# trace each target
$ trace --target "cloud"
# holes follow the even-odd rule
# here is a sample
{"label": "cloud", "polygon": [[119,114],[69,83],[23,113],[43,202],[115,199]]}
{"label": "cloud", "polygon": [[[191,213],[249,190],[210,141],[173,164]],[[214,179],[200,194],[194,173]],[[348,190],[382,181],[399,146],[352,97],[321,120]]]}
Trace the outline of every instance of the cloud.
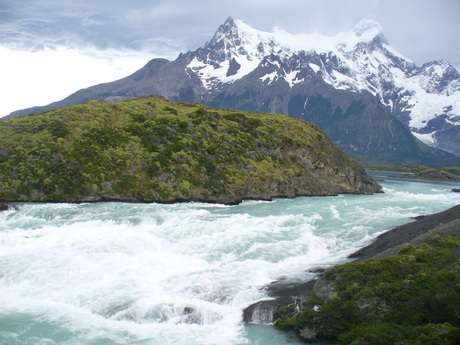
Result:
{"label": "cloud", "polygon": [[182,0],[79,0],[23,0],[19,1],[7,0],[0,8],[0,45],[18,49],[39,49],[44,47],[53,48],[65,46],[81,49],[92,47],[99,49],[140,50],[171,57],[182,51],[195,49],[210,39],[217,28],[229,16],[240,19],[259,29],[269,31],[276,26],[292,33],[316,32],[332,36],[340,31],[349,30],[363,18],[371,18],[380,22],[389,41],[408,58],[421,62],[418,56],[425,58],[436,55],[440,58],[460,55],[457,48],[451,47],[457,42],[460,31],[456,16],[460,11],[460,0],[421,1],[417,0],[262,0],[202,0],[198,1]]}
{"label": "cloud", "polygon": [[[457,44],[460,31],[457,17],[460,12],[460,1],[456,0],[320,0],[202,0],[198,1],[182,0],[19,0],[2,0],[0,4],[0,46],[10,51],[29,52],[28,59],[22,58],[12,59],[12,53],[0,54],[0,65],[12,64],[11,69],[16,71],[12,81],[8,80],[2,70],[2,87],[6,88],[6,98],[16,98],[5,85],[16,83],[41,85],[34,78],[44,78],[39,74],[35,77],[32,69],[22,74],[20,64],[32,65],[41,60],[40,52],[54,62],[56,68],[48,70],[48,79],[71,86],[72,91],[109,79],[114,81],[119,75],[113,65],[118,58],[122,61],[135,60],[142,56],[142,61],[147,62],[149,58],[162,57],[173,59],[181,52],[196,49],[211,39],[215,31],[229,16],[240,19],[260,30],[271,31],[275,26],[291,33],[320,33],[326,35],[334,35],[341,31],[349,30],[364,18],[372,18],[380,23],[389,42],[398,51],[419,65],[434,59],[444,59],[460,67],[460,51]],[[74,62],[74,70],[80,70],[76,74],[68,76],[67,81],[59,81],[53,74],[65,73],[60,69],[66,58]],[[32,88],[28,97],[18,87],[17,91],[23,99],[35,97]],[[67,55],[69,51],[79,52],[80,59]],[[94,79],[86,79],[88,73],[101,76]],[[109,68],[114,68],[112,78],[105,77],[104,73],[110,75]],[[43,98],[43,102],[35,101],[39,106],[47,103],[49,98]],[[56,93],[51,101],[63,98]],[[23,103],[19,108],[30,106]],[[84,79],[85,85],[78,82]],[[58,57],[64,61],[57,62]]]}
{"label": "cloud", "polygon": [[3,81],[0,85],[0,93],[3,97],[0,106],[0,117],[7,115],[11,112],[16,110],[39,105],[44,105],[63,98],[79,89],[104,82],[109,82],[127,76],[142,67],[151,58],[141,54],[127,57],[115,51],[107,51],[95,58],[96,54],[88,55],[79,51],[68,49],[46,50],[33,53],[8,49],[0,47],[0,54],[2,61],[0,65],[0,73]]}

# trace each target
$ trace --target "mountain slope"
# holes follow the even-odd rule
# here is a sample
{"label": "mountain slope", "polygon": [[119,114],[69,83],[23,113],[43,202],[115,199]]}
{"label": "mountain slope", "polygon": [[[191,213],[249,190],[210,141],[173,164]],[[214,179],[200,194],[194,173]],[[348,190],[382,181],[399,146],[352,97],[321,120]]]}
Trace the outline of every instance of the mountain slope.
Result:
{"label": "mountain slope", "polygon": [[418,164],[423,161],[425,165],[439,166],[448,165],[458,165],[460,159],[450,154],[427,146],[418,140],[396,119],[389,114],[387,109],[373,96],[367,93],[356,93],[344,90],[338,90],[325,83],[310,71],[298,75],[306,82],[296,84],[291,87],[282,79],[261,83],[256,82],[271,68],[276,69],[278,65],[290,65],[289,61],[281,61],[276,57],[272,56],[265,59],[260,66],[246,76],[236,81],[227,87],[214,98],[208,101],[210,105],[221,108],[244,109],[255,111],[274,112],[281,113],[315,122],[324,130],[333,143],[352,156],[362,162],[368,164],[379,164],[383,162],[393,162],[393,164]]}
{"label": "mountain slope", "polygon": [[[456,123],[458,74],[449,64],[433,62],[419,68],[396,52],[389,46],[377,22],[363,20],[353,31],[330,37],[315,35],[291,35],[278,29],[271,33],[256,30],[240,21],[229,18],[217,31],[209,43],[195,51],[182,54],[175,60],[154,59],[134,74],[118,81],[94,86],[77,92],[63,100],[44,107],[15,112],[11,116],[72,104],[77,104],[91,99],[122,100],[156,93],[174,101],[200,102],[222,108],[281,113],[314,121],[320,124],[332,141],[346,152],[368,163],[442,165],[460,165],[460,159],[438,150],[428,148],[411,135],[409,128],[423,141],[459,154],[460,146]],[[428,113],[420,113],[425,109],[432,110],[442,104],[442,115],[431,118]],[[324,100],[328,105],[319,107],[313,101]],[[393,119],[398,118],[404,127]]]}
{"label": "mountain slope", "polygon": [[94,101],[0,122],[0,201],[74,202],[111,200],[156,202],[201,201],[234,204],[246,199],[271,199],[275,197],[292,197],[306,195],[335,195],[339,193],[360,193],[367,194],[381,191],[380,186],[355,162],[334,146],[315,124],[281,115],[242,112],[214,109],[191,103],[173,103],[158,97],[148,97],[121,102]]}
{"label": "mountain slope", "polygon": [[[251,28],[240,21],[230,19],[220,27],[208,45],[200,51],[189,67],[201,76],[206,87],[217,87],[240,78],[256,68],[266,56],[273,54],[284,60],[301,59],[301,63],[291,66],[280,65],[279,70],[271,71],[261,77],[269,83],[282,78],[292,87],[306,82],[298,75],[309,67],[323,80],[336,89],[358,92],[366,91],[374,95],[383,104],[421,140],[429,145],[442,148],[459,155],[460,151],[459,127],[460,119],[460,75],[453,66],[444,61],[433,61],[418,67],[412,62],[394,50],[388,43],[378,23],[371,20],[363,20],[350,32],[340,33],[332,38],[318,35],[292,35],[278,29],[271,33],[262,32]],[[229,67],[229,60],[242,67],[235,74],[223,76],[223,72]]]}

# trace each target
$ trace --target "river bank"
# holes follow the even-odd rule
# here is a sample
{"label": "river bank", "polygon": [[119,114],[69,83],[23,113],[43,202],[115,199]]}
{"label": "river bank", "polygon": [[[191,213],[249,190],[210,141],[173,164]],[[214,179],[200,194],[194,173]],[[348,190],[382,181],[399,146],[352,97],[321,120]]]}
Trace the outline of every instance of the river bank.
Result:
{"label": "river bank", "polygon": [[[413,222],[396,227],[378,236],[372,243],[353,253],[348,257],[360,262],[370,259],[376,260],[395,256],[404,248],[408,246],[418,246],[432,236],[439,233],[456,236],[460,236],[460,204],[444,211],[425,216],[420,216]],[[307,305],[309,301],[318,299],[329,302],[336,294],[334,283],[329,279],[323,278],[331,269],[326,270],[318,269],[317,271],[309,270],[318,274],[316,278],[308,281],[277,281],[272,283],[264,288],[271,299],[254,303],[244,310],[244,321],[251,323],[272,323],[285,316],[289,305],[298,309]],[[316,334],[310,330],[299,334],[300,339],[306,341],[316,341]],[[455,251],[455,261],[460,257],[460,246]]]}
{"label": "river bank", "polygon": [[404,173],[400,176],[404,178],[432,181],[437,181],[460,182],[460,167],[448,167],[436,168],[416,165],[398,166],[381,165],[377,166],[368,167],[365,169],[373,170],[388,171]]}

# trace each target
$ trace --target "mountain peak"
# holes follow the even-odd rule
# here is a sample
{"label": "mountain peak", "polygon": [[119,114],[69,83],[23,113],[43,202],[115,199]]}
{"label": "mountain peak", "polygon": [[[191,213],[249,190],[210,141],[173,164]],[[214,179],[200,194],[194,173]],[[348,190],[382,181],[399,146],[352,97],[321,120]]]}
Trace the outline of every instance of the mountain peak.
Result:
{"label": "mountain peak", "polygon": [[236,28],[236,26],[237,26],[235,21],[230,15],[226,20],[221,26],[223,29]]}
{"label": "mountain peak", "polygon": [[237,38],[238,36],[238,29],[236,21],[231,17],[228,17],[224,24],[220,25],[213,37],[209,43],[209,45],[214,46],[219,42],[226,38],[233,40]]}
{"label": "mountain peak", "polygon": [[238,57],[244,58],[246,60],[251,61],[260,60],[266,55],[271,53],[271,49],[267,50],[264,46],[273,40],[272,34],[257,30],[240,20],[228,17],[224,24],[219,27],[210,42],[204,47],[212,51],[211,56],[206,55],[206,57],[201,57],[201,61],[209,61],[209,59],[219,63],[223,61]]}
{"label": "mountain peak", "polygon": [[[224,24],[220,26],[209,43],[201,49],[196,57],[188,66],[202,77],[207,88],[216,83],[228,83],[240,78],[254,70],[263,60],[267,56],[274,54],[283,58],[288,58],[297,53],[302,52],[312,55],[330,55],[340,59],[349,59],[350,54],[356,57],[365,55],[368,51],[379,50],[387,43],[382,33],[380,24],[372,20],[366,19],[361,21],[353,30],[342,32],[330,37],[318,34],[292,34],[276,27],[272,32],[261,31],[254,28],[240,20],[228,17]],[[322,68],[328,61],[317,61],[314,68]],[[338,76],[330,76],[331,80],[337,81]],[[233,61],[232,66],[230,69],[230,61]]]}
{"label": "mountain peak", "polygon": [[257,32],[259,30],[254,29],[242,21],[238,19],[233,19],[232,17],[228,17],[224,24],[220,25],[210,42],[211,45],[225,38],[232,40],[238,39],[242,35],[245,33],[251,35],[251,33]]}
{"label": "mountain peak", "polygon": [[376,21],[372,19],[363,19],[353,28],[352,32],[363,41],[372,41],[377,38],[381,43],[389,44],[388,43],[383,33],[382,26]]}
{"label": "mountain peak", "polygon": [[383,43],[389,45],[384,36],[381,25],[377,21],[370,19],[363,19],[351,30],[347,32],[342,32],[330,37],[317,34],[291,34],[283,30],[276,28],[271,32],[267,32],[258,30],[238,19],[228,17],[224,24],[220,26],[209,43],[209,46],[222,48],[237,47],[248,52],[252,50],[248,48],[258,48],[263,46],[265,48],[255,54],[269,54],[280,49],[291,52],[306,51],[314,50],[321,53],[336,52],[339,47],[348,51],[352,50],[356,45],[366,42],[373,42],[379,45]]}

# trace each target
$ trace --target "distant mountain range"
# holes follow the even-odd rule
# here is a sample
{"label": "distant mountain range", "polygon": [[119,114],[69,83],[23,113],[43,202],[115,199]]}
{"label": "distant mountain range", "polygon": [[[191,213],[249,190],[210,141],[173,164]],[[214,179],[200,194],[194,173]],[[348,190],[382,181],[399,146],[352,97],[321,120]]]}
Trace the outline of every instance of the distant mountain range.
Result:
{"label": "distant mountain range", "polygon": [[350,32],[341,33],[334,37],[315,35],[292,35],[280,29],[270,33],[257,30],[238,20],[228,18],[208,43],[194,51],[179,55],[176,60],[154,59],[141,69],[126,78],[80,90],[64,99],[46,106],[26,109],[11,113],[8,117],[16,116],[97,99],[111,101],[129,99],[152,94],[161,95],[172,101],[201,102],[215,107],[285,114],[315,122],[320,125],[333,142],[347,153],[368,164],[393,164],[460,165],[460,151],[460,74],[453,66],[444,61],[433,61],[418,67],[393,49],[386,40],[378,23],[371,20],[363,20]]}

